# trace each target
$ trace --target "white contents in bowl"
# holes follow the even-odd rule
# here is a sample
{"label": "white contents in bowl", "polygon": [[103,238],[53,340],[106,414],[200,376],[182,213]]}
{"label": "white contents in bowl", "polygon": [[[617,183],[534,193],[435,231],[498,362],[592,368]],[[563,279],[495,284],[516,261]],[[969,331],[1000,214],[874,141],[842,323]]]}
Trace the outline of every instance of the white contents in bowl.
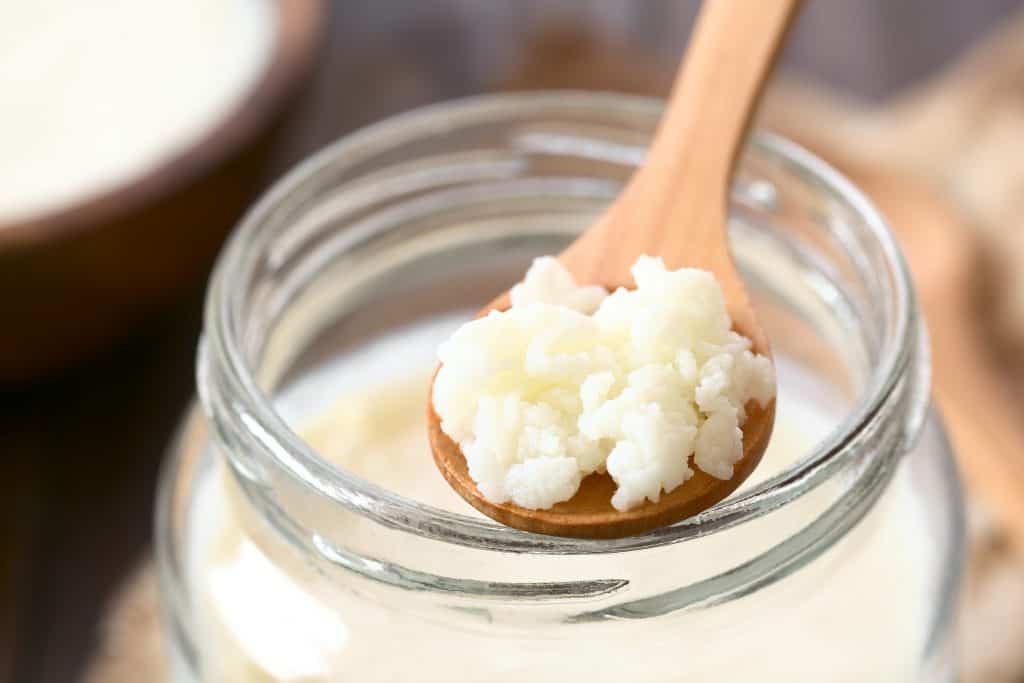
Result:
{"label": "white contents in bowl", "polygon": [[698,269],[667,270],[660,259],[642,256],[632,268],[636,289],[619,289],[609,295],[598,287],[577,287],[568,272],[554,258],[537,259],[522,283],[511,290],[511,308],[464,324],[439,350],[441,365],[435,380],[432,399],[444,432],[461,446],[472,478],[485,498],[496,503],[511,502],[528,509],[544,509],[573,497],[585,475],[607,471],[618,487],[610,502],[622,512],[675,489],[693,475],[690,459],[704,472],[720,479],[731,479],[734,464],[742,458],[742,428],[749,400],[765,406],[775,394],[774,368],[768,358],[752,353],[750,341],[732,330],[721,288],[712,274]]}
{"label": "white contents in bowl", "polygon": [[274,4],[266,0],[36,0],[0,2],[0,91],[4,94],[0,131],[0,224],[32,218],[121,186],[146,173],[198,141],[240,105],[268,64],[274,41]]}

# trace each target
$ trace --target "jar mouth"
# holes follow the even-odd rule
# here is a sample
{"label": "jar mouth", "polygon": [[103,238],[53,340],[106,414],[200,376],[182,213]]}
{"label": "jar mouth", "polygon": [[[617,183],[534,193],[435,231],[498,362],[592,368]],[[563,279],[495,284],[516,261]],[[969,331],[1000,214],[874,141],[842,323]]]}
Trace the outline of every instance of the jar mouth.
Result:
{"label": "jar mouth", "polygon": [[[709,535],[766,514],[814,489],[877,439],[886,415],[902,408],[899,433],[884,446],[904,451],[913,443],[927,412],[928,375],[926,342],[916,307],[909,271],[891,232],[873,203],[836,170],[800,146],[771,134],[753,134],[749,147],[781,163],[791,173],[812,181],[817,190],[852,208],[892,275],[889,286],[892,303],[891,320],[879,345],[870,375],[845,419],[809,455],[782,473],[681,523],[613,541],[540,536],[427,505],[398,494],[326,462],[277,414],[270,395],[260,389],[247,347],[249,331],[236,300],[238,283],[248,282],[273,234],[276,215],[283,200],[303,192],[307,182],[340,158],[358,159],[388,138],[391,145],[420,136],[440,134],[495,111],[543,112],[550,107],[590,110],[632,110],[656,118],[662,104],[656,100],[632,96],[575,92],[541,93],[489,95],[433,105],[383,121],[344,138],[322,150],[289,173],[246,215],[221,256],[213,277],[205,311],[205,336],[201,351],[199,384],[202,403],[217,432],[243,448],[267,458],[315,495],[388,527],[446,542],[483,549],[546,554],[601,554],[649,548]],[[881,462],[875,475],[884,477],[895,465]],[[835,526],[843,523],[837,518],[816,521]]]}

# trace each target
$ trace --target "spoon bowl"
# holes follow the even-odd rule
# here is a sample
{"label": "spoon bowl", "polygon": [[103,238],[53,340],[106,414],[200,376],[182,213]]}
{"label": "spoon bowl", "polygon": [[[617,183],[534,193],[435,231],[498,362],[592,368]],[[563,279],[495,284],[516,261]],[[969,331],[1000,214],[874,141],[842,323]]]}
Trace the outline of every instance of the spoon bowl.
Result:
{"label": "spoon bowl", "polygon": [[607,473],[595,473],[585,477],[573,498],[544,510],[532,510],[510,503],[493,503],[480,492],[468,471],[467,463],[458,445],[439,428],[432,427],[441,423],[432,403],[428,403],[429,441],[436,465],[451,487],[480,512],[505,525],[541,534],[570,537],[608,539],[635,535],[691,517],[711,507],[731,494],[745,481],[758,465],[767,447],[774,423],[775,403],[773,399],[764,409],[754,401],[747,403],[747,420],[743,429],[744,456],[735,466],[733,477],[728,480],[717,479],[697,468],[693,469],[693,476],[682,485],[661,496],[657,503],[648,502],[626,511],[618,511],[610,503],[617,486]]}

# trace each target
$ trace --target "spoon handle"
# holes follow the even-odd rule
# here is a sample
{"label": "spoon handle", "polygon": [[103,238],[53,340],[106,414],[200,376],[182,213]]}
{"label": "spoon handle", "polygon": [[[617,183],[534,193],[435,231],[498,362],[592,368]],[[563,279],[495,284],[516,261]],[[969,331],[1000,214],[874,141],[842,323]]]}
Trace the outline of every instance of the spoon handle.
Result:
{"label": "spoon handle", "polygon": [[706,0],[695,25],[685,59],[675,82],[647,164],[654,173],[679,181],[683,172],[688,185],[700,185],[711,191],[727,191],[737,155],[745,140],[752,115],[792,20],[802,0],[760,0],[753,2],[730,0]]}
{"label": "spoon handle", "polygon": [[[621,251],[631,264],[637,253],[659,253],[671,267],[694,266],[716,271],[708,261],[701,262],[708,249],[716,251],[715,259],[724,258],[732,268],[724,235],[727,203],[733,169],[765,82],[802,0],[704,0],[685,54],[645,161],[610,210],[570,251],[593,252],[589,243],[631,245]],[[597,275],[595,263],[606,273],[629,273],[606,260],[586,263],[589,253],[578,264],[582,276]],[[575,255],[567,254],[571,266]]]}
{"label": "spoon handle", "polygon": [[727,238],[727,203],[733,167],[767,76],[801,0],[705,0],[681,68],[647,157],[616,201],[593,226],[559,256],[578,282],[599,283],[610,288],[631,285],[630,267],[641,254],[660,256],[670,270],[691,266],[712,272],[720,283],[735,329],[752,340],[755,352],[768,353],[768,343],[756,320],[743,282],[734,266]]}

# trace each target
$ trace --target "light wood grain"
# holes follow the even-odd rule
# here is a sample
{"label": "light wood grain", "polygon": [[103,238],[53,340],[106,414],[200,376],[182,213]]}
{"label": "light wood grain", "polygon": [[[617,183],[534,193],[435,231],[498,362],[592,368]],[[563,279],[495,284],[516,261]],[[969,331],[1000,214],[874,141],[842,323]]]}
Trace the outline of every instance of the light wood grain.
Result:
{"label": "light wood grain", "polygon": [[[733,263],[726,231],[728,193],[738,152],[745,140],[752,114],[800,0],[768,0],[756,3],[709,0],[704,5],[647,159],[609,210],[559,257],[579,283],[603,285],[609,289],[633,286],[630,268],[640,255],[660,256],[669,268],[696,267],[711,271],[720,282],[735,329],[751,339],[755,352],[769,354],[767,339],[757,322],[744,284]],[[587,476],[574,497],[547,510],[529,510],[510,503],[496,504],[484,498],[473,481],[459,447],[440,429],[440,420],[432,405],[427,406],[429,439],[436,464],[451,486],[478,510],[504,524],[532,532],[573,537],[610,538],[636,534],[685,519],[708,508],[732,493],[756,467],[766,449],[774,421],[774,400],[763,409],[751,402],[743,429],[743,454],[730,480],[719,480],[697,469],[692,478],[655,502],[647,502],[624,513],[613,508],[610,501],[616,485],[606,473]],[[508,298],[503,295],[483,310],[506,308]]]}
{"label": "light wood grain", "polygon": [[767,352],[768,344],[753,314],[744,283],[735,268],[725,233],[728,191],[737,154],[744,142],[752,114],[784,36],[799,3],[793,0],[746,3],[710,0],[701,12],[684,62],[671,91],[664,114],[644,164],[608,212],[560,257],[579,281],[614,287],[631,285],[630,268],[639,254],[660,255],[669,268],[698,267],[714,272],[722,286],[735,327],[753,340],[756,351]]}

